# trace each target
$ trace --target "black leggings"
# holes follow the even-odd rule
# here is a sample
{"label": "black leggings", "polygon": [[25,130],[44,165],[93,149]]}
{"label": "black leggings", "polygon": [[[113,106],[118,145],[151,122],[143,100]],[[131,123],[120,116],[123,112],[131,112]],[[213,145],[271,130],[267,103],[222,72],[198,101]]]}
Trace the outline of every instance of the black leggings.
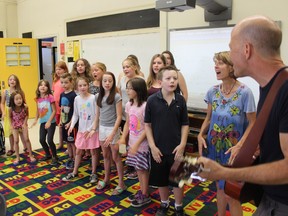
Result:
{"label": "black leggings", "polygon": [[[50,127],[47,129],[45,129],[45,124],[47,123],[41,123],[39,132],[40,142],[44,151],[45,151],[46,156],[50,157],[52,152],[52,156],[56,158],[57,158],[56,148],[55,144],[53,140],[56,126],[56,123],[51,123]],[[46,135],[47,137],[47,142],[46,141]],[[49,150],[49,146],[51,148]],[[50,154],[50,150],[51,149],[51,152]],[[48,142],[48,145],[47,143]]]}

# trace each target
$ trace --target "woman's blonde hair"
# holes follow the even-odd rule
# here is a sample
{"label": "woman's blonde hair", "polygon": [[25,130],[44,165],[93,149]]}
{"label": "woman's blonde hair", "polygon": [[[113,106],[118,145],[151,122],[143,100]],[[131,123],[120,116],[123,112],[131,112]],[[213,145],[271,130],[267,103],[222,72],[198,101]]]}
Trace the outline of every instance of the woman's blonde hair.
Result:
{"label": "woman's blonde hair", "polygon": [[216,53],[215,52],[213,60],[216,61],[214,60],[222,61],[223,63],[232,67],[232,71],[229,74],[230,77],[234,79],[236,79],[236,76],[234,74],[233,62],[231,60],[230,55],[230,51],[224,51]]}

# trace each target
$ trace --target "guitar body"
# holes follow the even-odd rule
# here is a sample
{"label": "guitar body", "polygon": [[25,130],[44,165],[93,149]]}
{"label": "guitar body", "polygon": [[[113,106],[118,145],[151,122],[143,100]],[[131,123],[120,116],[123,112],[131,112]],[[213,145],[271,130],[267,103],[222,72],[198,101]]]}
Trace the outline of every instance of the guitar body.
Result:
{"label": "guitar body", "polygon": [[[235,199],[240,201],[242,203],[250,202],[253,201],[256,206],[258,206],[261,200],[263,193],[262,187],[259,185],[245,182],[233,181],[225,181],[225,183],[224,190],[227,195]],[[255,165],[259,163],[259,158],[258,158],[249,164],[254,165]]]}
{"label": "guitar body", "polygon": [[250,202],[253,201],[256,206],[258,206],[261,200],[263,193],[262,187],[259,185],[254,184],[250,183],[241,182],[231,181],[226,181],[225,184],[224,190],[226,194],[233,198],[238,200],[242,203]]}

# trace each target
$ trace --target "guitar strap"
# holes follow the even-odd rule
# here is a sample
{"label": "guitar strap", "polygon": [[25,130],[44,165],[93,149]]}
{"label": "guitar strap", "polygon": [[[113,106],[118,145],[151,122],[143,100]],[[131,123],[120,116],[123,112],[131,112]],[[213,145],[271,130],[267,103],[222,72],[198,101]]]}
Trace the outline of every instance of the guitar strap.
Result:
{"label": "guitar strap", "polygon": [[272,85],[268,94],[261,109],[251,130],[244,142],[239,152],[233,162],[232,167],[246,167],[251,165],[254,161],[253,156],[257,149],[258,145],[259,144],[266,124],[274,101],[279,90],[284,83],[288,78],[288,73],[287,66],[280,69],[278,74]]}

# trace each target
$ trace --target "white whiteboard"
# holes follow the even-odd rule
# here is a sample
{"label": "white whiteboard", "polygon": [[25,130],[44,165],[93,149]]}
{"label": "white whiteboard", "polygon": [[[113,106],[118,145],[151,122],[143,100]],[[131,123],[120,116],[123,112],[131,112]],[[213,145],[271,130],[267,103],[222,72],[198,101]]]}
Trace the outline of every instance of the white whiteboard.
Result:
{"label": "white whiteboard", "polygon": [[148,33],[128,35],[97,38],[87,39],[82,40],[81,44],[82,52],[82,57],[88,60],[92,64],[96,62],[101,62],[105,64],[108,70],[114,73],[117,80],[119,74],[122,70],[122,62],[129,54],[133,54],[137,56],[139,63],[141,67],[141,71],[145,74],[145,80],[147,79],[149,71],[150,63],[152,56],[160,52],[160,33]]}
{"label": "white whiteboard", "polygon": [[[169,35],[170,49],[174,56],[176,65],[184,75],[187,84],[189,96],[187,106],[195,108],[207,108],[207,104],[203,100],[209,88],[218,83],[214,69],[214,64],[213,57],[216,52],[227,51],[229,50],[230,34],[233,27],[227,27],[223,28],[208,28],[194,29],[170,31]],[[256,106],[259,99],[259,86],[256,81],[249,77],[237,79],[250,87],[254,95]]]}

